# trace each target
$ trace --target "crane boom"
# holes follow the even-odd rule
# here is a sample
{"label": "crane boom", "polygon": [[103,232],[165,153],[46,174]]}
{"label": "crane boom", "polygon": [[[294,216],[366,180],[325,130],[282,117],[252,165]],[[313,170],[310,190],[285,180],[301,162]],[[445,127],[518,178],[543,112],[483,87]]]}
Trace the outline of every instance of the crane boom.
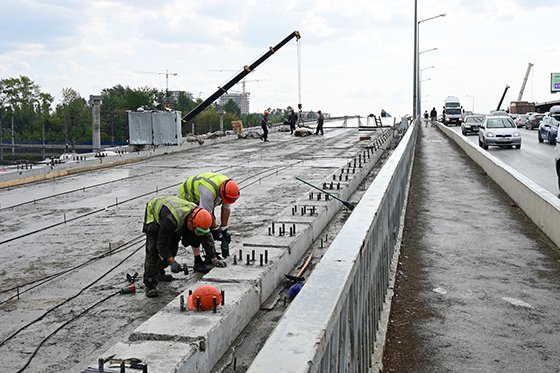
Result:
{"label": "crane boom", "polygon": [[298,41],[301,37],[299,31],[294,31],[275,46],[268,48],[270,49],[248,67],[246,64],[240,72],[223,86],[218,88],[218,90],[205,100],[188,113],[181,119],[188,124],[193,119],[201,112],[246,76],[278,50],[290,41],[294,36]]}
{"label": "crane boom", "polygon": [[531,69],[533,65],[532,63],[529,63],[528,66],[523,82],[519,93],[517,101],[521,101],[525,88],[528,77]]}
{"label": "crane boom", "polygon": [[506,86],[504,90],[503,94],[500,100],[496,110],[499,111],[504,99],[507,92],[510,87],[511,86],[507,85]]}

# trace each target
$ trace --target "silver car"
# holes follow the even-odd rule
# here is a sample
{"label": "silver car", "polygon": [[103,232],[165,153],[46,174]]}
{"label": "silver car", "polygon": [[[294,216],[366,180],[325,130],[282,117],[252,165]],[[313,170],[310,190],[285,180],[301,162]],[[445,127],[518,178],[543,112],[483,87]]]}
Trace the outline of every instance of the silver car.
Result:
{"label": "silver car", "polygon": [[489,146],[497,146],[504,147],[515,146],[515,148],[520,149],[521,147],[521,137],[517,128],[512,119],[508,116],[490,116],[485,118],[479,130],[479,146],[487,150]]}

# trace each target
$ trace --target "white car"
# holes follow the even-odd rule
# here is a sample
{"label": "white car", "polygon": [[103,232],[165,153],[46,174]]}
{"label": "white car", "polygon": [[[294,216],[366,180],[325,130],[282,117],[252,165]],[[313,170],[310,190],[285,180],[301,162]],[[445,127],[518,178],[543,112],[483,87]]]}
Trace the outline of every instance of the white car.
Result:
{"label": "white car", "polygon": [[479,129],[479,146],[487,150],[489,146],[507,147],[512,146],[520,150],[521,146],[521,136],[513,120],[508,116],[487,116]]}

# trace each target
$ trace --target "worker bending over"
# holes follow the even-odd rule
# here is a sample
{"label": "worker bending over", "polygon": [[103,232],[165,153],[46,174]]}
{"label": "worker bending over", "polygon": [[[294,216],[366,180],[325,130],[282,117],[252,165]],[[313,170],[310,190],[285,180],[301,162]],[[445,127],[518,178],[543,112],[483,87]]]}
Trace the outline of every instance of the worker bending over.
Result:
{"label": "worker bending over", "polygon": [[[234,203],[240,197],[240,191],[236,182],[225,175],[210,172],[200,174],[188,177],[184,183],[179,187],[179,194],[181,198],[194,203],[206,210],[212,215],[212,235],[214,239],[221,241],[221,255],[226,259],[229,255],[229,247],[231,240],[231,236],[228,230],[229,217],[231,212],[230,205]],[[221,204],[220,222],[220,226],[215,222],[214,208]],[[200,250],[193,247],[193,252],[195,256],[195,264],[197,256],[200,258]]]}
{"label": "worker bending over", "polygon": [[[165,274],[165,268],[169,266],[173,273],[179,273],[184,268],[174,259],[177,254],[179,241],[186,247],[190,245],[200,253],[200,245],[202,244],[205,250],[207,258],[213,266],[226,267],[226,262],[218,259],[214,247],[214,241],[210,233],[210,229],[213,220],[211,214],[207,211],[198,207],[193,203],[176,197],[166,196],[151,199],[146,207],[143,231],[146,235],[146,253],[143,278],[146,289],[146,297],[158,297],[157,285],[159,281],[171,281],[174,277]],[[200,260],[197,271],[207,273],[213,268]],[[196,259],[194,269],[197,269]]]}

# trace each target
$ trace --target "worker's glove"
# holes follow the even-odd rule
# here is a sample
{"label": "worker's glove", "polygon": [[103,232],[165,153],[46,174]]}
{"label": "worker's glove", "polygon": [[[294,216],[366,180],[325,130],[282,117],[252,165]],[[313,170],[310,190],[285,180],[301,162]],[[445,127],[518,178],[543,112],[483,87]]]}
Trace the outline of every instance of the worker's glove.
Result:
{"label": "worker's glove", "polygon": [[176,273],[182,272],[183,268],[179,263],[175,261],[176,262],[171,263],[170,266],[171,272]]}
{"label": "worker's glove", "polygon": [[224,257],[222,258],[227,258],[229,255],[229,242],[225,239],[225,235],[223,240],[222,238],[221,245],[221,255]]}
{"label": "worker's glove", "polygon": [[212,238],[213,236],[214,241],[221,241],[222,239],[222,232],[220,228],[215,228],[211,230]]}
{"label": "worker's glove", "polygon": [[213,266],[221,268],[223,268],[227,267],[227,263],[222,259],[215,258],[211,260],[213,261],[212,262]]}

